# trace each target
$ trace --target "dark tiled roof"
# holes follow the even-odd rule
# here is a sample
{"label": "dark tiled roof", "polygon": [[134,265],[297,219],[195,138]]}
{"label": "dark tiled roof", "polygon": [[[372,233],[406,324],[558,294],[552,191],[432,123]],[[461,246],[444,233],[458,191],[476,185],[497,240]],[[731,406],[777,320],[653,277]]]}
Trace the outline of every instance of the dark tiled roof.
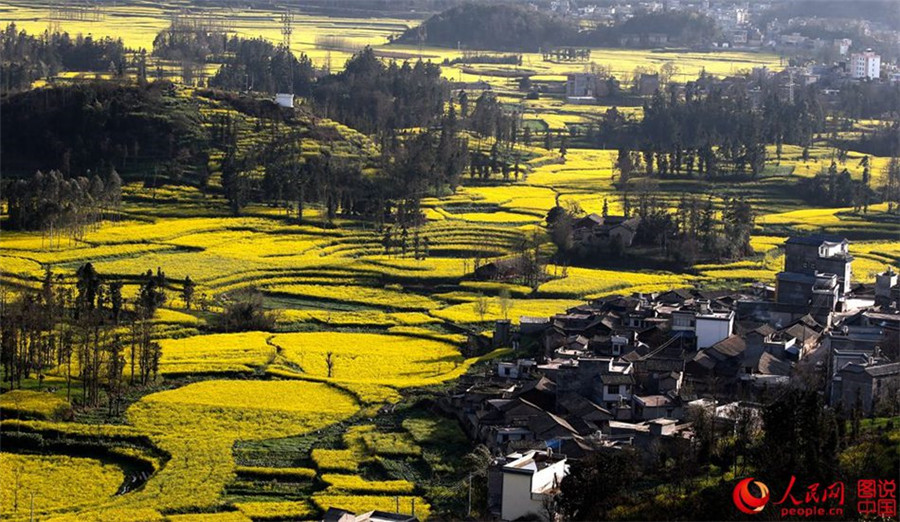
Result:
{"label": "dark tiled roof", "polygon": [[866,373],[874,377],[880,377],[892,375],[900,375],[900,362],[896,363],[884,364],[870,366],[865,368]]}
{"label": "dark tiled roof", "polygon": [[611,416],[611,413],[588,399],[576,393],[567,393],[560,398],[558,404],[569,413],[575,415],[584,417],[594,413],[609,415]]}
{"label": "dark tiled roof", "polygon": [[820,336],[819,332],[802,324],[798,323],[791,326],[781,331],[802,342],[808,341],[810,339],[816,339]]}
{"label": "dark tiled roof", "polygon": [[777,280],[811,285],[815,284],[816,280],[816,276],[799,273],[791,272],[780,272],[775,275]]}
{"label": "dark tiled roof", "polygon": [[788,376],[790,374],[791,366],[789,362],[782,360],[767,352],[764,352],[761,356],[757,367],[758,371],[763,374]]}
{"label": "dark tiled roof", "polygon": [[679,358],[650,357],[639,363],[640,367],[645,371],[649,373],[657,373],[680,372],[684,370],[684,360]]}
{"label": "dark tiled roof", "polygon": [[814,235],[798,236],[791,236],[784,244],[795,244],[811,246],[818,246],[825,242],[836,243],[847,241],[847,239],[841,236],[829,234],[812,234]]}
{"label": "dark tiled roof", "polygon": [[641,355],[636,351],[631,351],[622,356],[621,359],[622,359],[629,362],[634,362],[640,359]]}
{"label": "dark tiled roof", "polygon": [[610,374],[604,374],[600,375],[601,382],[605,385],[622,385],[633,384],[634,382],[633,376],[630,374],[624,374],[612,373]]}
{"label": "dark tiled roof", "polygon": [[736,335],[732,335],[714,345],[708,350],[713,351],[726,357],[736,357],[743,353],[747,348],[745,339],[743,337]]}

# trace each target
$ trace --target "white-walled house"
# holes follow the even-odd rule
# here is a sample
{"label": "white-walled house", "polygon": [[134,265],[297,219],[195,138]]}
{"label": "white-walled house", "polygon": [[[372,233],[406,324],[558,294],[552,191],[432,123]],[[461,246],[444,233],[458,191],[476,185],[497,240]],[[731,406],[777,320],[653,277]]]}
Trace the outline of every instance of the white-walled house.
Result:
{"label": "white-walled house", "polygon": [[277,93],[274,101],[278,105],[282,107],[290,108],[294,108],[294,95],[289,93]]}
{"label": "white-walled house", "polygon": [[554,454],[550,451],[531,450],[523,453],[514,453],[507,456],[508,463],[502,467],[502,490],[501,519],[507,521],[515,520],[529,514],[537,515],[543,520],[547,520],[547,514],[544,509],[544,500],[558,491],[559,484],[569,469],[565,456]]}
{"label": "white-walled house", "polygon": [[697,349],[705,349],[727,338],[732,334],[734,328],[735,312],[730,310],[728,311],[704,311],[697,314],[695,321]]}

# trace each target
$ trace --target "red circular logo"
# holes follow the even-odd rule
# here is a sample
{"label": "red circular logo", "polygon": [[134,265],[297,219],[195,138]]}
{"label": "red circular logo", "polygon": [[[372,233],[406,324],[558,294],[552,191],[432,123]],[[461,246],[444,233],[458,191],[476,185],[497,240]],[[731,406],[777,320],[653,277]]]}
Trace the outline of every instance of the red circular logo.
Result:
{"label": "red circular logo", "polygon": [[[733,499],[734,503],[739,510],[746,514],[755,514],[761,512],[769,499],[769,491],[767,486],[763,483],[759,481],[754,481],[753,477],[742,479],[735,487],[733,493]],[[749,490],[751,482],[759,489],[760,495],[758,498]]]}

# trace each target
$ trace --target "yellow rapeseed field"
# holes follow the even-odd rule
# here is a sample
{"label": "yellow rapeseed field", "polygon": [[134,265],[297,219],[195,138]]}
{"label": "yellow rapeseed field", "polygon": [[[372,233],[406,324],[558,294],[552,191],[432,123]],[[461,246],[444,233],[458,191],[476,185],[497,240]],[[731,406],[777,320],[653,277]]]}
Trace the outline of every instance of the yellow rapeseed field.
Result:
{"label": "yellow rapeseed field", "polygon": [[267,287],[267,291],[280,295],[308,299],[321,299],[404,310],[426,310],[436,307],[438,303],[427,297],[400,291],[383,288],[377,288],[358,286],[328,285],[307,285],[287,284]]}
{"label": "yellow rapeseed field", "polygon": [[395,512],[399,503],[399,513],[413,514],[421,520],[427,520],[430,514],[431,508],[424,498],[413,496],[384,496],[345,494],[336,495],[326,492],[313,494],[312,500],[319,508],[324,510],[332,506],[358,513],[376,510]]}
{"label": "yellow rapeseed field", "polygon": [[276,334],[272,342],[283,349],[283,357],[302,368],[304,373],[321,378],[328,377],[328,354],[331,353],[332,369],[331,378],[339,382],[357,382],[385,384],[400,387],[414,386],[446,379],[446,375],[459,367],[464,361],[456,347],[448,343],[399,335],[334,332]]}
{"label": "yellow rapeseed field", "polygon": [[508,319],[517,325],[520,316],[542,316],[546,317],[554,314],[564,312],[566,308],[585,303],[583,300],[567,299],[510,299],[508,309],[504,315],[501,299],[495,297],[485,298],[485,315],[480,315],[478,308],[478,301],[468,302],[453,305],[431,312],[436,316],[455,323],[474,323],[492,321],[499,319]]}
{"label": "yellow rapeseed field", "polygon": [[0,490],[0,515],[5,519],[28,519],[33,500],[34,512],[39,516],[61,511],[73,511],[102,502],[114,495],[124,479],[124,474],[119,467],[94,459],[52,455],[23,455],[5,452],[0,454],[0,474],[3,486]]}
{"label": "yellow rapeseed field", "polygon": [[159,510],[212,507],[218,504],[225,485],[235,474],[231,448],[236,440],[255,440],[295,435],[321,428],[350,416],[359,408],[351,396],[326,384],[301,381],[233,381],[213,380],[195,383],[181,388],[157,393],[145,397],[130,407],[127,413],[128,421],[141,430],[147,432],[158,446],[172,455],[165,467],[150,479],[143,489],[117,499],[115,507],[151,507]]}
{"label": "yellow rapeseed field", "polygon": [[25,417],[45,419],[61,419],[71,415],[71,406],[66,400],[48,392],[25,390],[13,390],[0,395],[0,410],[4,412],[4,417],[9,418],[20,416]]}
{"label": "yellow rapeseed field", "polygon": [[222,372],[250,372],[253,368],[262,366],[274,359],[275,347],[266,343],[271,334],[263,332],[248,332],[244,333],[204,335],[175,339],[164,339],[160,341],[162,352],[160,363],[160,371],[163,375],[171,374],[211,373]]}
{"label": "yellow rapeseed field", "polygon": [[267,502],[261,501],[259,502],[238,502],[234,504],[242,514],[255,521],[276,520],[303,520],[313,518],[315,512],[314,508],[304,501],[277,501]]}
{"label": "yellow rapeseed field", "polygon": [[415,487],[413,483],[405,480],[375,481],[369,481],[355,475],[331,474],[322,474],[321,479],[330,486],[325,492],[335,494],[341,493],[360,494],[371,494],[400,495],[412,493]]}

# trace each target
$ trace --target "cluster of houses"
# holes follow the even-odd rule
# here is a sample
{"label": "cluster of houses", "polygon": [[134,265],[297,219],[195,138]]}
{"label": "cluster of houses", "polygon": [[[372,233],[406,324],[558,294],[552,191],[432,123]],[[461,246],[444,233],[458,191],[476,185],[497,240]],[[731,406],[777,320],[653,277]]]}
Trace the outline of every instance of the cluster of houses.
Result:
{"label": "cluster of houses", "polygon": [[790,238],[785,245],[785,265],[773,287],[757,283],[740,292],[677,289],[658,294],[617,295],[598,299],[550,317],[522,317],[517,332],[502,320],[497,328],[498,344],[509,343],[530,356],[497,363],[489,375],[466,377],[444,401],[445,410],[456,415],[468,435],[499,454],[489,480],[491,506],[504,521],[531,513],[540,515],[542,498],[555,488],[567,468],[566,459],[580,458],[603,447],[633,446],[652,463],[662,451],[670,456],[685,449],[693,437],[689,413],[692,408],[704,408],[717,423],[734,424],[740,419],[759,421],[758,400],[782,386],[821,386],[832,406],[871,415],[893,407],[893,415],[900,400],[900,349],[900,287],[897,274],[889,267],[873,285],[854,285],[851,281],[852,260],[846,239],[825,235]]}
{"label": "cluster of houses", "polygon": [[[722,35],[708,45],[717,48],[756,49],[766,48],[786,53],[796,50],[811,51],[821,51],[827,48],[833,48],[842,56],[846,55],[853,42],[847,38],[827,39],[828,34],[854,32],[875,38],[889,45],[900,43],[900,33],[888,23],[866,20],[851,20],[841,17],[830,19],[812,16],[798,16],[786,18],[763,16],[777,4],[768,1],[746,2],[719,2],[708,0],[622,0],[595,4],[568,0],[551,0],[549,6],[550,10],[568,17],[588,19],[599,25],[615,25],[626,21],[639,13],[684,12],[696,13],[712,18]],[[619,39],[619,44],[624,47],[654,47],[677,46],[679,42],[668,34],[648,32],[623,34]],[[765,24],[755,23],[760,19],[766,20]],[[532,7],[542,8],[535,2]]]}
{"label": "cluster of houses", "polygon": [[[829,65],[790,66],[777,71],[762,67],[754,68],[749,75],[739,75],[722,78],[707,76],[691,80],[681,84],[669,83],[667,89],[674,89],[676,94],[683,95],[685,90],[700,94],[714,87],[727,89],[733,86],[747,93],[756,109],[763,103],[763,82],[770,84],[774,82],[779,99],[793,103],[795,92],[814,84],[826,101],[831,97],[836,98],[847,84],[864,80],[874,82],[887,94],[892,85],[900,83],[900,71],[889,72],[883,76],[880,56],[869,49],[859,53],[852,53],[842,61]],[[564,91],[567,102],[575,104],[594,104],[614,94],[620,83],[617,79],[590,72],[571,72],[566,75],[566,81],[558,90],[560,94]],[[640,73],[634,84],[634,94],[642,96],[652,95],[664,87],[659,73]],[[549,94],[555,91],[546,85],[543,90]]]}

